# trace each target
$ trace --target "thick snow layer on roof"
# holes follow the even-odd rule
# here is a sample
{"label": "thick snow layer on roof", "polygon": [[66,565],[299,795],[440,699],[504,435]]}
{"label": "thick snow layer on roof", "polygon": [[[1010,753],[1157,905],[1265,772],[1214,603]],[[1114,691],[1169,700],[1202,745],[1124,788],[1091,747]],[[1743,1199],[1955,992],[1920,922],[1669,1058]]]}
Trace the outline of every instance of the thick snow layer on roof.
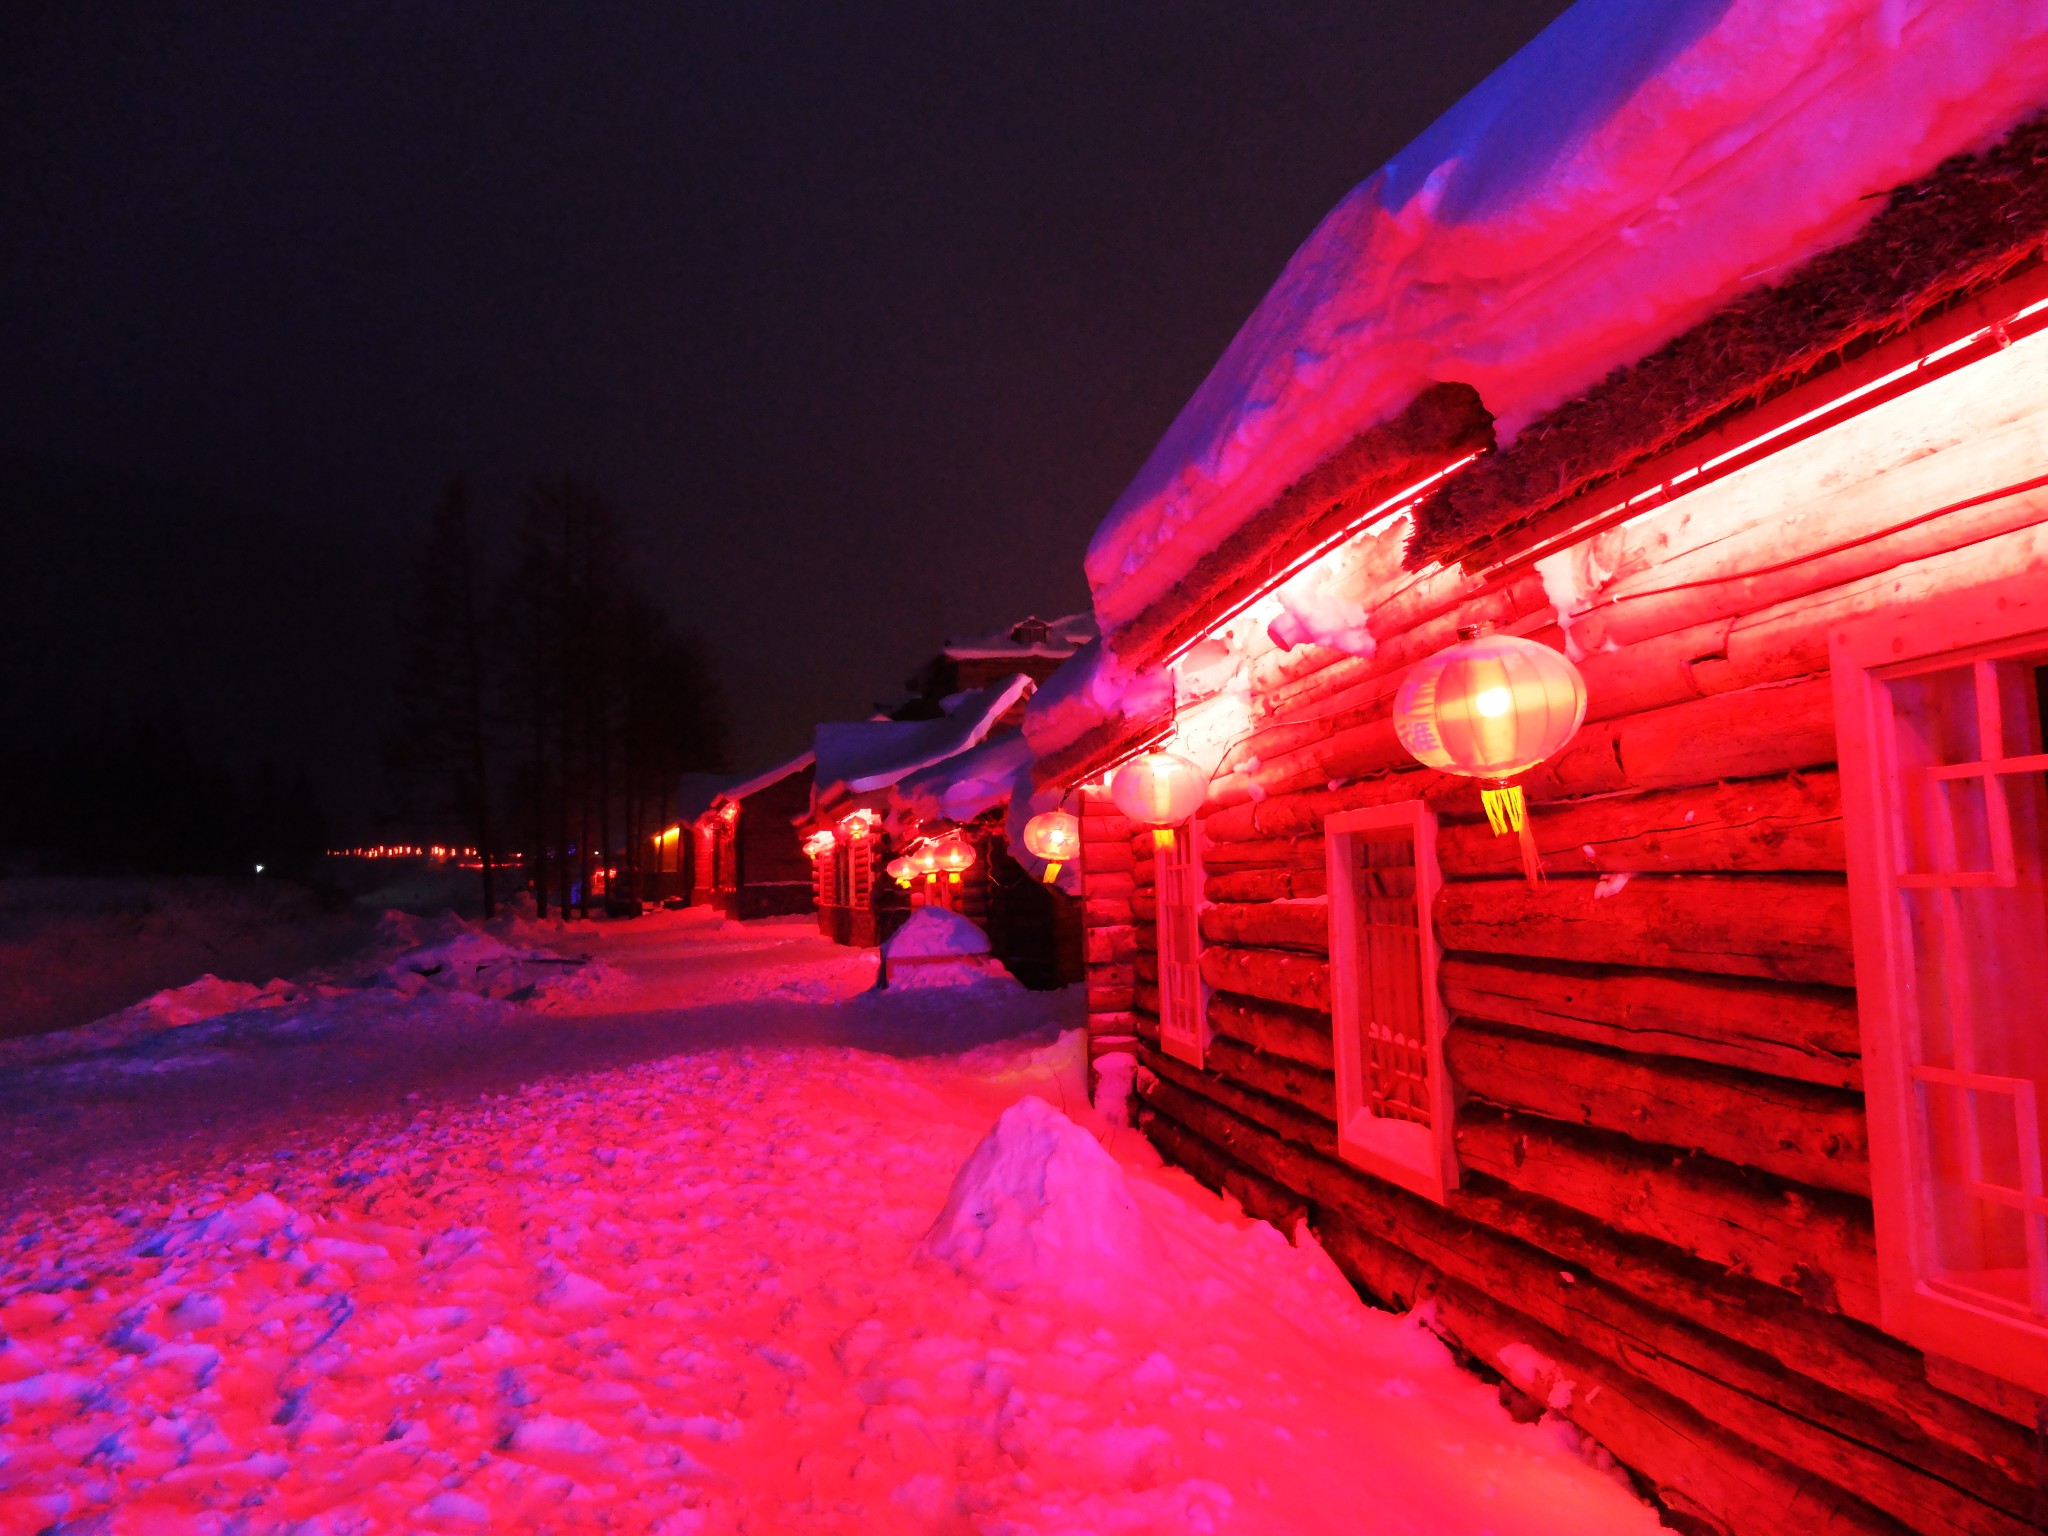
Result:
{"label": "thick snow layer on roof", "polygon": [[1017,624],[985,634],[947,641],[943,652],[954,659],[995,659],[1013,656],[1065,657],[1097,637],[1097,630],[1093,614],[1084,612],[1046,621],[1031,617]]}
{"label": "thick snow layer on roof", "polygon": [[1007,802],[1021,783],[1028,794],[1030,765],[1033,755],[1020,731],[1008,731],[900,780],[894,789],[892,815],[909,825],[932,820],[971,821],[993,807]]}
{"label": "thick snow layer on roof", "polygon": [[1164,710],[1171,702],[1171,678],[1164,674],[1150,676],[1134,675],[1099,640],[1082,649],[1041,684],[1025,711],[1022,730],[1035,756],[1046,757],[1079,739],[1089,730],[1121,714],[1129,719]]}
{"label": "thick snow layer on roof", "polygon": [[948,713],[931,720],[903,722],[883,720],[820,723],[815,732],[818,794],[821,800],[838,793],[860,794],[889,787],[913,772],[950,757],[982,741],[1001,715],[1035,686],[1020,673],[982,689],[967,691],[948,700]]}
{"label": "thick snow layer on roof", "polygon": [[1099,529],[1086,559],[1098,617],[1111,632],[1168,592],[1206,550],[1361,430],[1389,416],[1432,379],[1475,385],[1506,435],[1805,257],[1849,238],[1882,204],[1882,194],[1958,152],[1982,147],[2048,100],[2048,7],[2035,0],[1582,0],[1337,207],[1297,253]]}

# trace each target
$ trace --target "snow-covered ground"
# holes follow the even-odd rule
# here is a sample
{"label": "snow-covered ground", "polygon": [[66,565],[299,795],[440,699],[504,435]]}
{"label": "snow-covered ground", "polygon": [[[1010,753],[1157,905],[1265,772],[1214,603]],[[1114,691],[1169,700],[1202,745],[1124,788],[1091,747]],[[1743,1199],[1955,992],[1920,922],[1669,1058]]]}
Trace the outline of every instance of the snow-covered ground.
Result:
{"label": "snow-covered ground", "polygon": [[0,1533],[356,1531],[1621,1533],[1655,1530],[1655,1515],[1560,1424],[1518,1425],[1416,1319],[1365,1309],[1316,1247],[1245,1219],[1083,1103],[1076,996],[1031,994],[1003,980],[873,993],[874,955],[824,945],[802,924],[731,925],[693,912],[560,936],[533,924],[485,934],[446,923],[391,931],[360,964],[253,998],[222,992],[122,1020],[42,1041],[0,1072]]}

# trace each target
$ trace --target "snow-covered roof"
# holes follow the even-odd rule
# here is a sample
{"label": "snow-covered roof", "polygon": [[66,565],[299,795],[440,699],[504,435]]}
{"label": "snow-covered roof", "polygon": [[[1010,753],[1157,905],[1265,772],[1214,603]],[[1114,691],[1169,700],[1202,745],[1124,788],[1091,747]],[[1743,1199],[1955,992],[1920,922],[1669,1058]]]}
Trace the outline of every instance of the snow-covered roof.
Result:
{"label": "snow-covered roof", "polygon": [[1508,441],[1527,423],[1802,260],[1851,237],[1883,206],[1881,195],[1958,152],[1983,147],[2048,99],[2048,9],[2034,0],[1809,0],[1581,0],[1333,210],[1303,245],[1111,511],[1086,556],[1096,612],[1109,637],[1170,594],[1202,556],[1365,429],[1388,419],[1436,380],[1475,386]]}
{"label": "snow-covered roof", "polygon": [[806,752],[750,778],[740,781],[716,796],[714,801],[741,801],[811,766],[815,760],[815,753]]}
{"label": "snow-covered roof", "polygon": [[950,757],[984,739],[1001,715],[1034,688],[1031,679],[1019,673],[982,689],[968,691],[945,700],[947,712],[934,719],[901,722],[888,720],[824,723],[816,727],[814,738],[817,765],[816,802],[823,807],[843,798],[890,787],[909,774]]}
{"label": "snow-covered roof", "polygon": [[943,654],[956,660],[1022,657],[1067,657],[1096,637],[1094,614],[1086,612],[1043,621],[1033,616],[990,633],[958,639],[948,639]]}
{"label": "snow-covered roof", "polygon": [[989,737],[979,744],[905,777],[893,787],[892,817],[912,826],[925,821],[968,821],[1009,800],[1021,783],[1028,794],[1032,750],[1020,731],[1013,730]]}

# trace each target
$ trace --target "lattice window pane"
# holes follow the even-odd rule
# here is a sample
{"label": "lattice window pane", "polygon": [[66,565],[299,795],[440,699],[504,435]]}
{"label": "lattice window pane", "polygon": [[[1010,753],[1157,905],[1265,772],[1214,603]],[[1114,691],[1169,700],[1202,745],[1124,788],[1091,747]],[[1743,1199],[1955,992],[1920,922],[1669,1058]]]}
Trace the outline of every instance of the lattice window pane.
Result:
{"label": "lattice window pane", "polygon": [[1168,1053],[1200,1065],[1203,1051],[1203,1000],[1199,969],[1200,947],[1198,870],[1191,828],[1179,828],[1158,844],[1155,862],[1155,888],[1157,899],[1157,944],[1162,1045]]}
{"label": "lattice window pane", "polygon": [[1360,1099],[1375,1116],[1430,1124],[1427,1027],[1423,996],[1423,961],[1417,890],[1416,852],[1413,837],[1404,828],[1359,833],[1353,872],[1359,928],[1361,1003],[1356,1025],[1362,1034],[1358,1056],[1361,1066]]}
{"label": "lattice window pane", "polygon": [[2039,657],[1977,659],[1888,681],[1897,845],[1895,893],[1906,973],[1902,999],[1916,1169],[1925,1195],[1924,1280],[1947,1293],[2048,1323],[2048,1205],[2041,1197],[2045,1146],[2036,1104],[2048,1080],[2048,1033],[2041,1020],[2048,989],[2048,785],[2042,771]]}

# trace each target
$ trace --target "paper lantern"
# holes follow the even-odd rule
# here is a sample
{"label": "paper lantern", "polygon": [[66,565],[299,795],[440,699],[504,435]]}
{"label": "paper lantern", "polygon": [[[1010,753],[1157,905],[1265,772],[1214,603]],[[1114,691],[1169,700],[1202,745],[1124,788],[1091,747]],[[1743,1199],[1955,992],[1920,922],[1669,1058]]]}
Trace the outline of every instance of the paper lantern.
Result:
{"label": "paper lantern", "polygon": [[814,861],[835,846],[835,835],[829,830],[820,830],[813,833],[804,840],[802,847],[806,856]]}
{"label": "paper lantern", "polygon": [[937,869],[947,874],[950,881],[957,883],[961,874],[975,862],[976,854],[972,846],[956,832],[940,839],[933,851]]}
{"label": "paper lantern", "polygon": [[1118,769],[1111,783],[1111,796],[1118,809],[1133,821],[1155,827],[1155,841],[1164,846],[1171,839],[1171,829],[1189,821],[1206,799],[1206,781],[1197,766],[1173,753],[1157,752],[1141,755]]}
{"label": "paper lantern", "polygon": [[1029,853],[1048,862],[1043,880],[1048,883],[1056,882],[1062,864],[1078,855],[1081,844],[1081,826],[1078,818],[1061,810],[1051,810],[1032,816],[1025,825],[1023,832],[1024,846]]}
{"label": "paper lantern", "polygon": [[1582,677],[1567,656],[1547,646],[1519,637],[1489,633],[1477,626],[1460,630],[1460,642],[1411,668],[1397,694],[1393,713],[1398,738],[1404,748],[1428,767],[1488,781],[1481,798],[1496,836],[1512,831],[1521,836],[1525,871],[1532,880],[1540,878],[1522,789],[1506,781],[1557,753],[1573,738],[1584,718],[1587,698]]}
{"label": "paper lantern", "polygon": [[916,875],[927,876],[937,872],[938,864],[934,844],[928,840],[920,845],[908,858]]}
{"label": "paper lantern", "polygon": [[917,871],[912,860],[905,856],[899,856],[889,861],[884,870],[889,877],[895,880],[899,887],[908,888],[917,876]]}

